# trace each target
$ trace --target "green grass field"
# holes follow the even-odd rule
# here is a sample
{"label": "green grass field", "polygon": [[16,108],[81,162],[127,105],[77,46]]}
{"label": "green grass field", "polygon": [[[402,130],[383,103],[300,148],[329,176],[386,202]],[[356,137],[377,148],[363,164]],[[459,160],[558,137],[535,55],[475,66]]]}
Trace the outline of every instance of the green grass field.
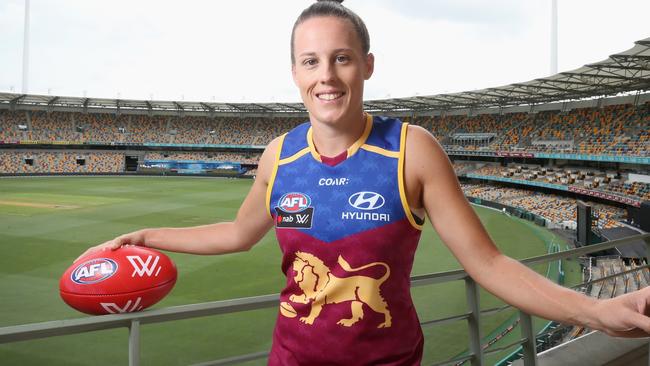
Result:
{"label": "green grass field", "polygon": [[[0,327],[21,324],[87,316],[69,308],[58,296],[58,281],[61,274],[83,250],[123,233],[146,227],[199,225],[233,218],[252,181],[211,178],[131,177],[49,177],[45,178],[9,178],[0,180]],[[277,309],[267,309],[222,316],[209,317],[144,326],[141,330],[142,365],[186,365],[251,352],[268,350]],[[285,281],[280,269],[280,252],[272,231],[249,252],[220,256],[198,256],[170,253],[179,270],[179,278],[173,291],[154,308],[275,293],[279,292]],[[127,365],[127,329],[113,330],[0,345],[0,365]],[[476,208],[478,214],[494,240],[505,253],[516,258],[545,254],[549,243],[560,240],[544,229],[486,208]],[[413,288],[413,296],[421,321],[461,314],[466,308],[464,283],[458,282]],[[467,329],[464,321],[442,326],[425,327],[425,364],[448,358],[467,350]],[[459,265],[431,228],[427,226],[417,253],[413,275],[457,269]],[[516,311],[507,310],[482,319],[483,334],[487,335],[508,320]],[[577,263],[565,262],[568,284],[580,280]],[[503,304],[482,290],[481,307],[489,308]],[[519,338],[519,328],[497,344],[506,344]],[[509,352],[502,352],[487,359],[492,364]],[[547,266],[535,269],[546,275]],[[546,323],[536,319],[537,328]],[[259,361],[248,364],[265,364]]]}

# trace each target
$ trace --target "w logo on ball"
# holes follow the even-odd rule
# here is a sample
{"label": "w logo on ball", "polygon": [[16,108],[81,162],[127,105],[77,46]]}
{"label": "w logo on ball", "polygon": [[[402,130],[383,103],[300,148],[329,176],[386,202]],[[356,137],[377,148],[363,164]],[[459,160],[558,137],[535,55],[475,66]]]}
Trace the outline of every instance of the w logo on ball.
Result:
{"label": "w logo on ball", "polygon": [[134,303],[132,300],[128,300],[126,304],[122,307],[115,303],[99,303],[108,313],[113,314],[118,314],[132,312],[141,310],[144,308],[140,305],[142,297],[138,297]]}
{"label": "w logo on ball", "polygon": [[152,276],[153,272],[156,271],[154,276],[158,276],[162,266],[158,266],[159,256],[155,256],[155,258],[152,263],[153,256],[149,255],[145,261],[139,256],[127,256],[127,258],[131,264],[133,266],[134,270],[131,276],[135,278],[136,274],[141,277],[145,275]]}

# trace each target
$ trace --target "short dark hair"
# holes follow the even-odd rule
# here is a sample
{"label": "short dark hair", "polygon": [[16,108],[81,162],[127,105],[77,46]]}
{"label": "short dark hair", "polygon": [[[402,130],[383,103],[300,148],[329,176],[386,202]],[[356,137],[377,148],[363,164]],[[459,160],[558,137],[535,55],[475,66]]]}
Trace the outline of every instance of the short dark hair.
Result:
{"label": "short dark hair", "polygon": [[330,16],[350,21],[361,43],[364,54],[369,54],[370,44],[369,34],[366,26],[362,19],[355,13],[341,4],[343,0],[319,0],[307,8],[302,12],[294,24],[291,35],[291,58],[292,64],[295,64],[294,47],[294,41],[295,31],[298,25],[311,18],[318,17],[326,17]]}

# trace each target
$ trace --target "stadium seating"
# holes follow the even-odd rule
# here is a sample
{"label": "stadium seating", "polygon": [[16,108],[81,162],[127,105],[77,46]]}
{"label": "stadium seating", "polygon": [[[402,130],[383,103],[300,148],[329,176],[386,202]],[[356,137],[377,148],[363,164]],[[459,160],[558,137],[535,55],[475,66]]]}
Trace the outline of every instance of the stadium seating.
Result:
{"label": "stadium seating", "polygon": [[257,164],[261,154],[253,152],[242,153],[224,152],[148,152],[145,156],[145,160],[175,160],[198,161],[237,162],[235,163],[253,164]]}
{"label": "stadium seating", "polygon": [[[572,110],[568,112],[544,111],[530,115],[525,113],[495,114],[485,114],[471,117],[458,115],[439,117],[418,117],[414,122],[427,129],[449,150],[525,151],[530,152],[563,152],[580,154],[650,156],[650,102],[637,107],[630,105],[615,105],[602,108],[585,108]],[[471,134],[495,134],[490,138],[478,138]]]}
{"label": "stadium seating", "polygon": [[124,154],[116,152],[57,152],[35,151],[26,150],[28,151],[0,151],[0,173],[9,174],[34,173],[118,173],[124,171]]}
{"label": "stadium seating", "polygon": [[[122,114],[117,116],[110,114],[46,112],[39,111],[25,112],[13,112],[0,110],[0,141],[11,142],[26,140],[49,142],[75,142],[147,144],[148,143],[196,144],[257,145],[264,146],[276,137],[305,121],[305,118],[239,118],[219,117],[215,118],[190,116],[186,117],[135,115]],[[19,130],[18,125],[26,126],[25,131]]]}
{"label": "stadium seating", "polygon": [[[587,154],[650,156],[650,102],[637,107],[629,104],[577,109],[566,112],[546,111],[533,114],[521,113],[435,116],[418,116],[404,120],[420,125],[430,131],[449,150],[525,151],[530,152],[561,152]],[[34,111],[12,111],[0,110],[0,141],[18,141],[22,140],[144,144],[151,143],[249,145],[266,145],[274,138],[303,122],[305,118],[272,117],[268,118],[255,117],[241,118],[236,117],[156,116],[120,114],[74,113]]]}
{"label": "stadium seating", "polygon": [[624,195],[635,199],[650,200],[650,183],[634,182],[628,180],[628,174],[635,171],[605,171],[593,168],[575,167],[544,167],[537,165],[512,164],[505,167],[495,164],[489,164],[473,170],[465,168],[462,172],[490,176],[526,180],[533,182],[549,183],[568,186],[574,186]]}
{"label": "stadium seating", "polygon": [[[496,186],[495,185],[463,183],[461,186],[466,196],[479,198],[503,204],[509,206],[523,209],[527,211],[543,217],[559,225],[566,221],[571,221],[575,222],[577,214],[576,207],[576,199],[529,190]],[[598,203],[588,202],[592,207],[592,212],[598,216],[597,226],[601,229],[605,229],[623,226],[619,221],[624,220],[626,216],[625,210],[619,208]]]}

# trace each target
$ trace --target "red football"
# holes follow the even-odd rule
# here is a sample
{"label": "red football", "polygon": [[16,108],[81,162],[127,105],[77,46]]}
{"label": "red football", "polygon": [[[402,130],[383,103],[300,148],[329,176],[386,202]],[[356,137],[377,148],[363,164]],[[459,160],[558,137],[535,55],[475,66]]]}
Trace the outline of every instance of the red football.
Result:
{"label": "red football", "polygon": [[153,305],[170,292],[177,279],[177,271],[175,265],[167,255],[150,248],[135,246],[125,246],[115,250],[105,250],[92,253],[79,259],[65,271],[60,279],[59,288],[62,299],[70,306],[82,312],[90,314],[99,314],[122,313],[139,311]]}

